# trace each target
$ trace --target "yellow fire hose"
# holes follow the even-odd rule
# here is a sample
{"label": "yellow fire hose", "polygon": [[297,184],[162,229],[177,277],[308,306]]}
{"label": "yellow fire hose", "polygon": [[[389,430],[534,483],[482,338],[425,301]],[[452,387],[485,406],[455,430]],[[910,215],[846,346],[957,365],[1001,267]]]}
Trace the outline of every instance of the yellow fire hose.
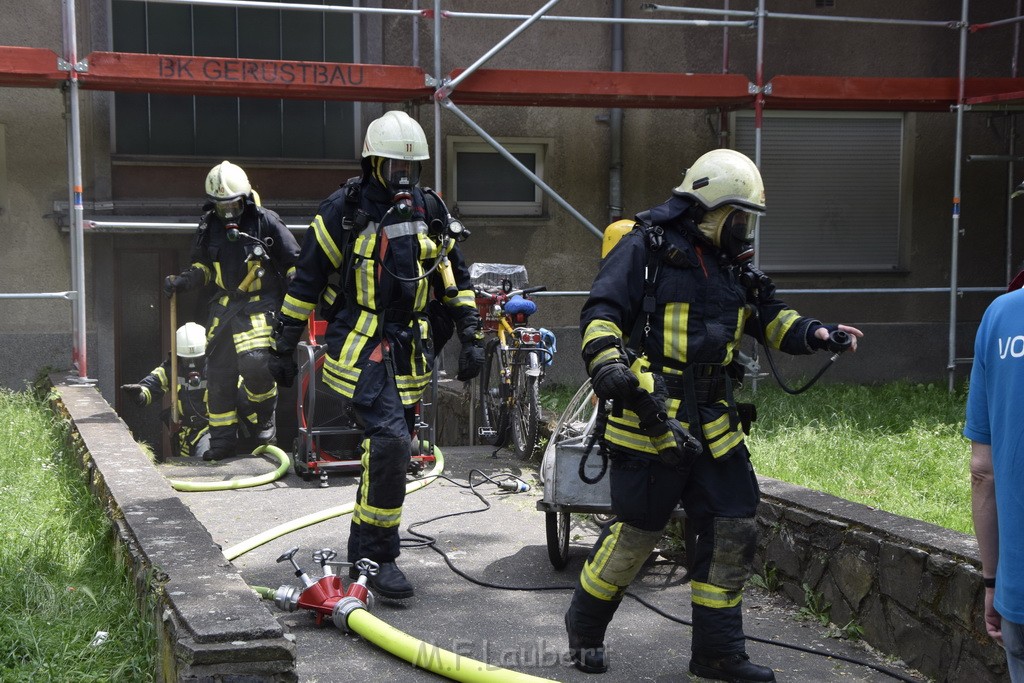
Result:
{"label": "yellow fire hose", "polygon": [[260,475],[226,481],[210,482],[198,482],[173,479],[169,479],[168,483],[176,490],[186,492],[202,492],[239,489],[263,485],[275,481],[285,474],[290,465],[290,460],[286,452],[275,446],[269,445],[262,445],[253,450],[253,455],[258,455],[265,452],[276,457],[279,462],[277,469],[272,472]]}
{"label": "yellow fire hose", "polygon": [[[351,513],[354,508],[354,501],[343,505],[330,508],[295,519],[272,528],[223,551],[227,560],[232,560],[270,541],[299,529],[325,521],[329,519]],[[406,495],[423,488],[434,481],[444,468],[444,460],[442,452],[438,447],[434,446],[434,453],[435,459],[434,466],[421,478],[406,485]]]}
{"label": "yellow fire hose", "polygon": [[[502,668],[457,654],[434,646],[396,629],[363,609],[356,609],[347,615],[347,627],[367,640],[388,652],[414,665],[454,680],[470,683],[542,683],[549,680]],[[224,550],[225,558],[232,560],[268,542],[293,531],[352,512],[355,503],[349,503],[292,520]],[[434,450],[435,466],[421,478],[406,485],[406,495],[419,490],[436,480],[445,467],[442,451],[435,446]],[[255,586],[254,590],[264,599],[274,600],[275,589]]]}
{"label": "yellow fire hose", "polygon": [[392,654],[416,666],[457,681],[472,683],[536,683],[550,680],[519,672],[505,669],[436,647],[398,630],[373,615],[365,609],[354,609],[347,617],[347,627],[370,642]]}

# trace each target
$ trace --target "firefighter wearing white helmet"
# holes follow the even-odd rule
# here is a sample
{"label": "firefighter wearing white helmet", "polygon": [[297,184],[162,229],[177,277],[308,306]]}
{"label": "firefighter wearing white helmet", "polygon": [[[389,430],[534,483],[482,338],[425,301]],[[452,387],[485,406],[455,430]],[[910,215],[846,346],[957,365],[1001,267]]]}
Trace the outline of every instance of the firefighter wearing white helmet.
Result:
{"label": "firefighter wearing white helmet", "polygon": [[[276,435],[277,387],[268,367],[270,339],[274,312],[279,307],[299,253],[298,243],[276,212],[262,206],[244,170],[230,161],[223,161],[208,172],[204,185],[207,202],[193,241],[190,268],[180,274],[167,277],[163,286],[167,296],[212,285],[207,331],[208,404],[210,431],[210,447],[203,457],[208,460],[219,460],[236,454],[240,426],[259,443],[272,443]],[[244,392],[240,400],[238,388],[240,376]]]}
{"label": "firefighter wearing white helmet", "polygon": [[[192,456],[201,457],[208,451],[210,443],[206,402],[207,384],[205,354],[207,344],[205,327],[193,322],[188,322],[176,330],[177,372],[177,413],[180,425],[170,425],[170,407],[161,412],[162,421],[171,429],[172,451],[175,455],[182,457]],[[164,395],[170,391],[171,360],[167,358],[137,383],[121,385],[122,389],[137,406],[144,407],[159,402]]]}
{"label": "firefighter wearing white helmet", "polygon": [[418,186],[421,161],[430,158],[425,134],[418,123],[402,111],[390,111],[369,124],[362,149],[362,176],[351,179],[322,203],[307,233],[297,269],[279,312],[271,368],[280,383],[290,385],[297,371],[293,353],[308,318],[314,311],[328,321],[327,350],[322,376],[325,384],[351,403],[370,443],[348,537],[348,561],[370,558],[381,566],[378,573],[368,579],[375,594],[394,600],[413,596],[413,585],[395,563],[399,553],[399,524],[404,498],[415,407],[427,385],[434,360],[449,335],[456,334],[462,344],[456,379],[469,380],[478,373],[483,362],[482,331],[468,270],[454,236],[465,237],[436,193]]}
{"label": "firefighter wearing white helmet", "polygon": [[608,469],[615,522],[604,528],[582,570],[565,618],[571,656],[577,668],[594,674],[608,670],[605,632],[630,583],[650,555],[677,504],[682,506],[697,543],[687,549],[692,591],[691,673],[705,678],[735,681],[775,681],[773,669],[752,663],[746,655],[742,618],[742,593],[756,549],[758,487],[744,439],[754,417],[753,406],[737,405],[733,397],[734,384],[742,379],[743,370],[735,363],[743,333],[788,354],[809,354],[826,347],[831,331],[841,329],[851,336],[853,349],[862,333],[853,327],[826,325],[798,313],[776,297],[770,278],[749,265],[752,215],[765,211],[764,187],[758,168],[745,156],[732,150],[716,149],[696,159],[667,201],[635,216],[636,227],[619,238],[603,260],[581,312],[583,358],[600,405],[597,433],[602,448],[616,465]]}

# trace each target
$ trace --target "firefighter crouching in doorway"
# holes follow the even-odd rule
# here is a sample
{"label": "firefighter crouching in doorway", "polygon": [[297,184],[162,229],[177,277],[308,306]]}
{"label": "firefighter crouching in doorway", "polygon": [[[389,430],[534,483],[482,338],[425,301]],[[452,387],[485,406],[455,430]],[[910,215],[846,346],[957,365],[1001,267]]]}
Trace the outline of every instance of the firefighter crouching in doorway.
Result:
{"label": "firefighter crouching in doorway", "polygon": [[[206,331],[201,325],[190,321],[176,330],[177,372],[177,415],[180,425],[172,425],[170,408],[161,411],[161,419],[171,432],[172,452],[177,457],[201,457],[205,455],[210,445],[206,399],[207,383],[205,363]],[[171,362],[169,357],[137,383],[121,385],[121,389],[141,408],[158,402],[164,394],[170,391]]]}
{"label": "firefighter crouching in doorway", "polygon": [[370,447],[362,456],[363,468],[347,544],[348,562],[368,558],[380,564],[379,574],[368,579],[376,595],[400,600],[413,596],[413,586],[395,562],[399,554],[399,528],[411,453],[410,440],[415,406],[427,386],[438,347],[439,319],[448,319],[462,344],[457,379],[466,381],[478,374],[483,360],[481,324],[466,265],[454,238],[461,228],[435,193],[417,187],[421,161],[430,158],[426,138],[419,124],[402,111],[389,111],[368,125],[362,153],[362,175],[349,181],[322,202],[305,238],[296,273],[282,305],[274,335],[271,367],[279,383],[288,387],[297,373],[293,353],[307,319],[317,306],[331,276],[337,273],[340,291],[329,288],[327,298],[337,297],[328,313],[327,353],[323,369],[323,383],[351,402]]}
{"label": "firefighter crouching in doorway", "polygon": [[190,268],[179,275],[167,277],[163,288],[167,296],[214,283],[217,288],[211,302],[207,329],[208,351],[208,405],[211,440],[205,459],[218,460],[235,455],[239,426],[237,390],[240,375],[254,424],[245,426],[259,443],[272,443],[276,435],[276,410],[277,388],[268,368],[269,349],[273,315],[279,306],[299,252],[298,244],[278,215],[262,206],[243,169],[225,160],[208,173],[205,184],[208,201],[193,241]]}
{"label": "firefighter crouching in doorway", "polygon": [[738,413],[729,370],[744,333],[787,354],[808,354],[826,347],[831,333],[839,329],[851,336],[853,350],[862,333],[853,327],[827,325],[800,315],[775,297],[770,279],[751,265],[754,215],[765,211],[763,182],[752,160],[734,150],[716,149],[696,159],[669,200],[637,216],[636,226],[613,247],[603,262],[581,314],[583,355],[596,395],[612,406],[604,421],[603,446],[610,457],[610,487],[615,521],[603,529],[582,571],[565,618],[571,655],[577,668],[594,674],[608,670],[604,634],[627,588],[657,543],[676,505],[681,503],[696,547],[688,547],[693,623],[689,672],[706,678],[734,681],[775,681],[773,670],[750,662],[745,650],[741,600],[756,548],[755,515],[760,493],[743,435],[752,415]]}

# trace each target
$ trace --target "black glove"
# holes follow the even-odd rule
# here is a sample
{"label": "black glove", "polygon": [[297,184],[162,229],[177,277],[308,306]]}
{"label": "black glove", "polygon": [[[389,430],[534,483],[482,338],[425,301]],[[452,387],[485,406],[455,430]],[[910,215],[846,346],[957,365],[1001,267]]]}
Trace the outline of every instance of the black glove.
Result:
{"label": "black glove", "polygon": [[278,313],[277,321],[271,336],[271,351],[280,356],[291,356],[296,348],[305,326],[300,322],[292,322]]}
{"label": "black glove", "polygon": [[592,378],[592,387],[596,395],[603,400],[628,401],[634,398],[639,387],[639,381],[635,374],[622,362],[614,361],[600,365],[596,370]]}
{"label": "black glove", "polygon": [[179,291],[183,292],[188,290],[190,284],[189,279],[181,275],[170,275],[165,278],[163,286],[163,292],[167,298],[171,298],[174,293]]}
{"label": "black glove", "polygon": [[641,424],[641,430],[650,437],[663,463],[684,472],[689,470],[695,458],[703,452],[703,447],[700,441],[687,430],[674,417],[668,419],[647,424]]}
{"label": "black glove", "polygon": [[271,336],[271,346],[269,350],[268,368],[271,374],[279,385],[285,387],[291,387],[298,373],[297,365],[294,359],[294,352],[305,326],[300,323],[294,323],[288,322],[278,314],[278,319]]}
{"label": "black glove", "polygon": [[296,363],[292,354],[282,355],[279,352],[272,348],[269,355],[268,362],[268,368],[270,373],[279,386],[286,387],[291,387],[298,373],[298,368]]}
{"label": "black glove", "polygon": [[650,437],[663,463],[682,472],[688,471],[694,459],[702,453],[703,447],[700,441],[681,425],[677,420],[666,415],[664,406],[669,394],[663,378],[660,374],[653,374],[653,393],[638,391],[630,407],[639,416],[639,427],[644,434]]}
{"label": "black glove", "polygon": [[459,357],[456,379],[460,381],[468,381],[479,375],[484,363],[484,349],[480,340],[475,340],[463,342]]}
{"label": "black glove", "polygon": [[132,400],[135,404],[141,407],[148,405],[149,400],[143,386],[139,384],[125,384],[120,387]]}

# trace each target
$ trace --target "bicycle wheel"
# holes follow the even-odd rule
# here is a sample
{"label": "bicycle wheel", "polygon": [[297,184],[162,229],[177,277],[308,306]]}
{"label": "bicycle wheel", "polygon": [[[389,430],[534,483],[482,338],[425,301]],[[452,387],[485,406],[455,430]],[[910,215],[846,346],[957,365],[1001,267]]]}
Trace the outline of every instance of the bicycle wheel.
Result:
{"label": "bicycle wheel", "polygon": [[567,566],[569,558],[569,533],[570,513],[562,511],[553,512],[549,511],[545,513],[547,547],[549,559],[553,567],[557,570],[563,569]]}
{"label": "bicycle wheel", "polygon": [[[539,377],[528,374],[529,362],[513,365],[514,399],[511,406],[513,444],[516,456],[522,459],[530,459],[536,447],[540,420],[539,387]],[[534,353],[523,353],[524,359],[536,360]]]}
{"label": "bicycle wheel", "polygon": [[499,447],[503,446],[507,441],[509,429],[508,412],[506,407],[508,391],[503,380],[503,364],[499,339],[490,339],[485,348],[485,360],[480,377],[480,402],[481,414],[479,435],[483,443]]}

